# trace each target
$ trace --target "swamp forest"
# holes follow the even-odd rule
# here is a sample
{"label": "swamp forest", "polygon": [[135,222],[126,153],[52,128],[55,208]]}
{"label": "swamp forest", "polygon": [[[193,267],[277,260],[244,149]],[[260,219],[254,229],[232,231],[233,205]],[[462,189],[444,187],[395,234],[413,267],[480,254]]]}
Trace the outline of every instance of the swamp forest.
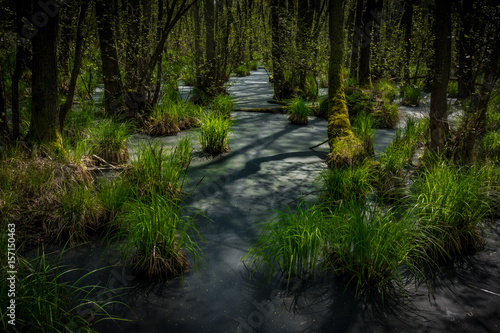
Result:
{"label": "swamp forest", "polygon": [[491,0],[0,0],[0,332],[498,332],[500,321],[500,3]]}

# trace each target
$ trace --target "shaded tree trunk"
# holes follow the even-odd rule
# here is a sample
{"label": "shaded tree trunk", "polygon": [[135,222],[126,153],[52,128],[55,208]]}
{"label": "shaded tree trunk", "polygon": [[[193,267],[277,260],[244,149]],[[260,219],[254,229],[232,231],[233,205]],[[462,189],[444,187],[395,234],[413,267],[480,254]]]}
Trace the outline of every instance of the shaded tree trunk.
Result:
{"label": "shaded tree trunk", "polygon": [[412,36],[413,10],[413,1],[405,1],[404,13],[402,19],[404,26],[404,41],[405,45],[404,49],[403,72],[403,81],[405,85],[410,84],[410,64],[412,48]]}
{"label": "shaded tree trunk", "polygon": [[473,0],[464,0],[462,3],[461,13],[462,25],[459,36],[458,47],[458,69],[457,73],[458,81],[458,98],[464,98],[469,97],[473,93],[474,87],[473,63],[474,45],[475,43],[472,37],[472,28],[474,16],[473,15]]}
{"label": "shaded tree trunk", "polygon": [[271,0],[271,22],[272,44],[272,52],[273,74],[274,98],[278,100],[284,99],[286,95],[283,68],[283,51],[281,31],[281,16],[285,10],[285,5],[284,0]]}
{"label": "shaded tree trunk", "polygon": [[331,1],[329,5],[329,26],[330,44],[331,50],[329,64],[328,101],[329,105],[328,118],[328,136],[330,147],[332,147],[335,138],[349,136],[353,135],[350,123],[344,88],[343,68],[344,56],[344,39],[343,26],[344,8],[345,0],[339,0],[337,1]]}
{"label": "shaded tree trunk", "polygon": [[84,1],[82,3],[78,17],[77,33],[76,38],[74,58],[73,66],[71,71],[71,75],[69,84],[68,93],[65,103],[61,107],[59,114],[59,129],[61,133],[63,133],[65,120],[68,113],[72,107],[76,88],[77,79],[79,75],[81,67],[84,52],[83,48],[85,39],[84,34],[83,27],[89,3],[90,2]]}
{"label": "shaded tree trunk", "polygon": [[361,47],[363,33],[362,28],[362,24],[363,6],[364,0],[357,0],[355,17],[354,30],[351,50],[350,67],[350,73],[351,77],[357,79],[358,77],[359,57],[360,45]]}
{"label": "shaded tree trunk", "polygon": [[100,46],[104,86],[104,104],[106,113],[114,115],[118,113],[122,104],[123,96],[123,84],[119,67],[114,26],[113,22],[117,19],[117,5],[116,0],[97,0],[95,5],[99,38]]}
{"label": "shaded tree trunk", "polygon": [[200,6],[198,1],[193,7],[194,29],[194,36],[195,58],[195,62],[196,72],[195,77],[196,77],[195,81],[195,85],[198,86],[200,82],[201,72],[201,68],[203,56],[203,51],[201,47],[201,27],[199,11],[200,13]]}
{"label": "shaded tree trunk", "polygon": [[[46,26],[39,29],[36,35],[32,40],[33,53],[32,84],[32,110],[29,137],[33,142],[44,144],[53,149],[62,148],[62,138],[59,130],[58,113],[58,77],[57,54],[58,19],[59,15],[57,14],[52,17],[48,18]],[[39,7],[37,1],[33,0],[33,10],[36,12]]]}
{"label": "shaded tree trunk", "polygon": [[4,87],[3,70],[1,67],[1,63],[0,65],[0,141],[3,145],[4,144],[9,136],[9,129],[7,121],[7,114],[5,97],[4,92]]}
{"label": "shaded tree trunk", "polygon": [[371,46],[373,30],[373,27],[375,23],[373,15],[375,8],[376,4],[375,0],[367,0],[366,8],[363,14],[363,27],[364,31],[363,40],[360,51],[359,67],[358,72],[358,78],[360,86],[365,87],[372,88],[371,73]]}
{"label": "shaded tree trunk", "polygon": [[433,72],[433,80],[431,92],[430,123],[429,122],[431,140],[429,149],[435,153],[439,153],[443,149],[449,129],[447,114],[447,88],[450,74],[451,56],[451,13],[450,9],[452,4],[451,0],[436,0],[435,17],[435,54]]}
{"label": "shaded tree trunk", "polygon": [[27,43],[27,39],[23,38],[23,17],[28,17],[29,15],[31,4],[29,0],[16,0],[16,10],[14,26],[15,26],[17,35],[17,44],[16,63],[12,77],[12,135],[14,139],[18,139],[20,136],[20,119],[19,86],[20,79],[24,69],[24,63],[26,55],[26,51],[25,44]]}

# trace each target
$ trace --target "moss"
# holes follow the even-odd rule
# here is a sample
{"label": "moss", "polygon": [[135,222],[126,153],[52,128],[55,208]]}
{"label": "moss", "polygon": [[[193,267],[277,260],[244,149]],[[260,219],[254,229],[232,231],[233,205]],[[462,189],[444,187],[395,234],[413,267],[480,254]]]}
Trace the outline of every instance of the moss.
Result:
{"label": "moss", "polygon": [[350,136],[338,137],[332,140],[331,145],[330,153],[327,157],[327,162],[329,166],[333,168],[337,168],[356,165],[364,159],[365,155],[363,142],[360,139],[353,135],[348,135]]}

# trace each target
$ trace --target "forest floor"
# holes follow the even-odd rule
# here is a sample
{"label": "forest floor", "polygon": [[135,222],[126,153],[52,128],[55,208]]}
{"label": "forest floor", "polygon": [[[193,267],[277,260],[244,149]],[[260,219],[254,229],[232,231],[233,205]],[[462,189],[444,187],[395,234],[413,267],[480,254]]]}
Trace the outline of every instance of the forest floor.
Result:
{"label": "forest floor", "polygon": [[[323,162],[328,150],[327,145],[312,149],[308,148],[326,140],[326,120],[310,116],[309,126],[290,125],[286,115],[270,113],[234,112],[233,131],[229,141],[230,151],[226,154],[212,159],[202,156],[193,130],[182,132],[180,136],[156,138],[173,147],[182,135],[192,136],[195,152],[188,174],[187,192],[191,194],[186,204],[201,210],[206,217],[197,217],[198,228],[205,235],[206,243],[201,246],[207,261],[206,267],[197,274],[192,269],[183,276],[162,284],[141,283],[135,280],[128,267],[122,268],[111,254],[111,247],[105,255],[105,247],[96,242],[81,246],[64,255],[64,262],[88,269],[108,267],[94,274],[89,282],[108,281],[111,288],[125,288],[118,299],[130,307],[116,305],[112,312],[134,322],[101,322],[95,328],[100,332],[395,332],[497,332],[500,325],[500,230],[495,228],[487,232],[487,244],[483,250],[450,265],[430,279],[431,286],[415,284],[407,287],[407,299],[390,305],[385,312],[375,311],[377,303],[363,298],[356,300],[353,289],[344,287],[346,283],[334,277],[305,284],[293,280],[288,293],[283,290],[283,277],[275,276],[268,285],[258,276],[252,277],[242,260],[260,230],[256,222],[265,220],[273,210],[295,205],[302,200],[315,201],[314,180],[326,166]],[[237,108],[257,108],[270,107],[267,102],[272,96],[272,87],[268,82],[266,73],[262,69],[246,78],[237,78],[229,90],[236,99]],[[391,141],[395,130],[376,130],[375,147],[377,152],[383,151]],[[144,135],[134,135],[129,146],[133,158],[139,143],[150,138]],[[409,107],[406,113],[417,112]]]}

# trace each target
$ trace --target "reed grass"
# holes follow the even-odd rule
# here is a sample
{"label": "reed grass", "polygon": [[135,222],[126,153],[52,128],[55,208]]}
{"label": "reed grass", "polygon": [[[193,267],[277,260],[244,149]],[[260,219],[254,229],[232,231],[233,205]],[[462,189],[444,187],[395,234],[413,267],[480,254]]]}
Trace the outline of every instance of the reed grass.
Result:
{"label": "reed grass", "polygon": [[198,139],[204,152],[213,156],[227,152],[229,149],[228,142],[228,138],[231,127],[232,121],[220,113],[215,113],[211,112],[204,115],[202,119],[202,123],[197,134]]}
{"label": "reed grass", "polygon": [[301,125],[307,125],[308,121],[309,109],[302,98],[298,97],[293,99],[290,103],[287,108],[288,119],[292,124]]}

